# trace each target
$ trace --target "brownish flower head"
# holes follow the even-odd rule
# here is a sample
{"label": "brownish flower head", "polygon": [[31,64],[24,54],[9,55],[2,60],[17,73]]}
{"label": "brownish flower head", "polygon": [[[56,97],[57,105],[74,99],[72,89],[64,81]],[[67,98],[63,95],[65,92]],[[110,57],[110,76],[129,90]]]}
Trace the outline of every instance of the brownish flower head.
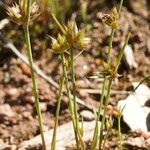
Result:
{"label": "brownish flower head", "polygon": [[85,37],[85,31],[83,30],[78,30],[76,23],[72,21],[68,21],[67,25],[65,26],[66,25],[61,25],[55,16],[52,13],[52,16],[54,20],[60,29],[62,33],[62,35],[59,34],[57,39],[53,39],[52,37],[52,48],[54,52],[58,53],[63,52],[65,51],[74,48],[72,49],[77,49],[81,50],[89,43],[90,39]]}
{"label": "brownish flower head", "polygon": [[[15,23],[24,25],[26,24],[28,20],[27,19],[27,0],[19,0],[19,4],[16,3],[11,6],[13,7],[7,7],[7,13],[12,21],[16,22]],[[40,13],[38,13],[39,7],[35,2],[31,5],[30,14],[30,18],[33,19]]]}
{"label": "brownish flower head", "polygon": [[7,13],[11,19],[12,20],[15,22],[18,22],[20,25],[20,19],[22,16],[20,10],[19,5],[15,3],[15,4],[12,5],[12,7],[7,7]]}
{"label": "brownish flower head", "polygon": [[119,21],[118,20],[119,18],[116,8],[114,8],[111,13],[112,14],[100,14],[100,17],[103,22],[109,26],[114,29],[118,29],[119,27]]}
{"label": "brownish flower head", "polygon": [[69,49],[69,46],[67,42],[66,37],[59,34],[58,35],[57,39],[55,39],[51,37],[52,41],[52,51],[55,53],[59,53],[64,52]]}
{"label": "brownish flower head", "polygon": [[31,6],[30,16],[32,20],[33,19],[39,15],[39,7],[35,1]]}
{"label": "brownish flower head", "polygon": [[67,39],[68,44],[75,49],[80,49],[78,50],[83,49],[84,49],[88,43],[89,43],[90,39],[85,37],[85,30],[81,29],[83,30],[78,30],[76,23],[72,21],[68,21],[68,23],[65,27],[65,31],[66,31],[65,35]]}

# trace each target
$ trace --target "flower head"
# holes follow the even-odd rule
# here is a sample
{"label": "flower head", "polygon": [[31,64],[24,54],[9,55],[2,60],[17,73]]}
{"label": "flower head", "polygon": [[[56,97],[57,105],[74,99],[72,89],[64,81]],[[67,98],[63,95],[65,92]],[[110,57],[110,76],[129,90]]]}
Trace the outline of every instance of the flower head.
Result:
{"label": "flower head", "polygon": [[7,7],[7,13],[14,22],[18,22],[20,25],[20,19],[22,16],[20,10],[19,5],[15,3],[15,4],[12,5],[12,7]]}
{"label": "flower head", "polygon": [[118,9],[114,8],[111,13],[112,14],[101,14],[100,17],[103,22],[112,28],[115,29],[119,28],[119,22],[118,21],[119,17],[117,11],[117,10]]}
{"label": "flower head", "polygon": [[55,39],[51,37],[52,41],[52,51],[55,53],[59,53],[64,52],[69,49],[69,46],[67,42],[66,37],[59,34],[58,35],[57,39]]}
{"label": "flower head", "polygon": [[[52,16],[55,22],[58,26],[60,29],[62,33],[62,35],[59,34],[57,40],[52,38],[52,48],[54,52],[63,52],[69,49],[77,49],[81,50],[85,48],[85,46],[89,43],[90,39],[85,37],[85,30],[78,30],[76,23],[73,21],[68,21],[67,25],[61,25],[55,16],[52,13]],[[61,49],[62,47],[62,51]]]}
{"label": "flower head", "polygon": [[65,27],[65,31],[66,31],[65,35],[67,39],[68,44],[72,47],[76,49],[81,49],[85,48],[88,43],[89,43],[90,39],[85,37],[85,30],[81,29],[83,30],[78,30],[76,23],[72,21],[69,21],[67,25]]}
{"label": "flower head", "polygon": [[[28,19],[26,18],[28,18],[27,14],[28,16],[27,11],[27,0],[19,0],[19,4],[16,3],[11,6],[12,7],[7,7],[7,13],[12,21],[16,22],[14,23],[25,25],[27,23]],[[33,19],[40,13],[38,13],[39,7],[35,2],[31,5],[30,12],[30,18]]]}
{"label": "flower head", "polygon": [[30,15],[31,19],[32,19],[36,18],[39,14],[39,7],[35,1],[31,6],[31,10]]}

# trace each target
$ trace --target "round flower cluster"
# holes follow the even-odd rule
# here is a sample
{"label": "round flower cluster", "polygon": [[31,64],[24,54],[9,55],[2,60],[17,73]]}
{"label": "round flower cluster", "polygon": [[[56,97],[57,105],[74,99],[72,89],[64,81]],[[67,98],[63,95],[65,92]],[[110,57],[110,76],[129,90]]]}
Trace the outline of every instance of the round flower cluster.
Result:
{"label": "round flower cluster", "polygon": [[68,21],[67,25],[65,26],[60,26],[62,27],[64,32],[63,33],[61,36],[59,33],[57,39],[52,38],[52,51],[56,53],[58,53],[66,51],[70,49],[76,49],[80,50],[84,49],[89,42],[90,40],[89,38],[85,37],[85,30],[81,29],[83,30],[78,30],[76,23],[72,21]]}
{"label": "round flower cluster", "polygon": [[[12,21],[20,25],[26,25],[28,21],[27,18],[28,18],[27,13],[27,0],[20,0],[18,5],[17,3],[16,3],[11,6],[12,7],[7,7],[7,13]],[[35,1],[31,6],[30,11],[30,18],[31,20],[36,18],[39,14],[38,12],[39,8],[39,7],[36,3]]]}

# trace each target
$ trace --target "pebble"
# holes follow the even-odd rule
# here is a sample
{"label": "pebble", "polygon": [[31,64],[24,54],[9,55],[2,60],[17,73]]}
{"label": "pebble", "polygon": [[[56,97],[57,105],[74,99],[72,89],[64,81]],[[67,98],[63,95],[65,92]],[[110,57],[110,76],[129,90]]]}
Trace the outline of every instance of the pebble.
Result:
{"label": "pebble", "polygon": [[76,87],[79,88],[87,88],[86,84],[85,84],[84,80],[77,80],[76,83]]}
{"label": "pebble", "polygon": [[2,104],[4,105],[0,105],[0,116],[4,116],[11,117],[15,116],[15,114],[11,108],[9,104]]}
{"label": "pebble", "polygon": [[7,96],[11,97],[15,97],[13,96],[17,97],[21,94],[20,93],[18,89],[16,88],[11,88],[6,91],[7,95]]}
{"label": "pebble", "polygon": [[45,112],[47,109],[47,104],[45,103],[41,103],[40,101],[40,108],[42,112]]}
{"label": "pebble", "polygon": [[33,120],[33,118],[30,112],[25,111],[25,112],[22,113],[23,117],[31,121]]}
{"label": "pebble", "polygon": [[[0,90],[0,103],[3,103],[4,101],[5,92],[2,90]],[[1,87],[0,86],[0,88],[1,88]]]}
{"label": "pebble", "polygon": [[11,145],[3,144],[1,145],[0,146],[0,150],[17,150],[17,149],[16,145]]}
{"label": "pebble", "polygon": [[127,45],[125,48],[124,53],[126,65],[127,65],[129,69],[133,69],[138,67],[138,65],[135,60],[134,54],[132,49],[131,46]]}
{"label": "pebble", "polygon": [[95,118],[94,114],[90,111],[86,110],[84,110],[80,112],[80,114],[83,118],[85,121],[91,121],[95,119]]}

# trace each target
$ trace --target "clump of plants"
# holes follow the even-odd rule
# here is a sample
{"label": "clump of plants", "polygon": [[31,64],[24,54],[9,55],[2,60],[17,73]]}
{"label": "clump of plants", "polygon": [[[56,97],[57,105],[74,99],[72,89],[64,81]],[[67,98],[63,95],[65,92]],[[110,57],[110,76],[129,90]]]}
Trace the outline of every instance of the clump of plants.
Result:
{"label": "clump of plants", "polygon": [[[66,92],[68,98],[69,104],[69,108],[71,116],[77,148],[79,150],[85,150],[86,148],[85,141],[83,141],[83,121],[81,124],[79,121],[76,98],[76,88],[75,84],[76,80],[75,75],[74,62],[76,57],[75,54],[77,50],[81,53],[86,47],[90,40],[90,39],[85,36],[85,30],[83,29],[79,30],[75,22],[70,20],[66,25],[60,23],[57,19],[53,13],[52,16],[57,26],[59,27],[60,31],[58,34],[57,38],[51,37],[52,43],[51,48],[53,52],[59,54],[61,58],[61,63],[63,72],[60,79],[59,84],[59,92],[57,101],[57,105],[55,117],[55,122],[53,135],[51,143],[51,150],[56,150],[56,141],[58,122],[61,103],[62,95],[64,91],[63,87],[65,86]],[[118,70],[120,63],[124,53],[124,50],[128,42],[130,37],[130,33],[127,33],[124,43],[117,56],[112,62],[111,50],[112,52],[113,39],[115,32],[119,27],[119,18],[123,1],[124,0],[120,0],[120,4],[118,9],[114,8],[110,14],[102,14],[101,18],[104,23],[110,27],[111,31],[109,42],[109,45],[107,57],[107,62],[103,62],[103,71],[93,77],[96,78],[103,78],[103,82],[102,93],[100,98],[100,102],[98,110],[96,113],[95,125],[95,129],[92,141],[91,150],[101,149],[105,149],[106,141],[110,131],[111,131],[113,125],[113,121],[106,117],[107,113],[107,108],[109,101],[111,91],[111,87],[114,79],[119,77]],[[39,105],[38,90],[37,82],[35,78],[35,75],[33,67],[33,61],[31,48],[30,35],[29,31],[30,21],[34,19],[38,16],[39,12],[38,13],[39,6],[34,2],[32,5],[31,0],[20,0],[19,4],[15,4],[11,7],[8,7],[7,12],[11,20],[18,24],[23,26],[26,43],[27,54],[30,66],[34,99],[35,97],[35,104],[37,112],[40,130],[42,141],[43,149],[46,150],[46,146],[44,136],[42,124],[42,118],[40,109]],[[122,140],[121,135],[120,122],[121,110],[117,112],[118,124],[119,146],[122,150]],[[99,125],[100,116],[104,99],[104,95],[106,95],[106,100],[104,106],[104,108],[101,125]],[[68,72],[70,72],[71,78],[72,88],[69,87],[69,83]],[[107,130],[104,137],[104,129],[105,125]]]}

